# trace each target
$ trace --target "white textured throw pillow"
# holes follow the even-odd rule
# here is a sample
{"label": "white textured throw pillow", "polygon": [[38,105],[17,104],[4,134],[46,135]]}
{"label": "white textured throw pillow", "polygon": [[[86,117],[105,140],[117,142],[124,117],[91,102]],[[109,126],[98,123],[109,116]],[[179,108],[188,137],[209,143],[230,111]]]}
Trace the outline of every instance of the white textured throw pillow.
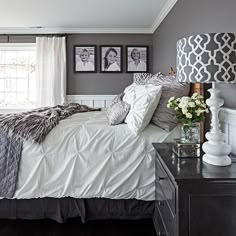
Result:
{"label": "white textured throw pillow", "polygon": [[133,84],[126,88],[124,92],[125,94],[123,98],[123,101],[127,102],[131,107],[129,112],[125,120],[125,122],[128,126],[136,135],[144,130],[144,129],[150,122],[155,110],[156,109],[160,99],[162,88],[162,86],[154,86],[149,84],[147,85],[137,85]]}
{"label": "white textured throw pillow", "polygon": [[123,123],[130,109],[130,105],[127,103],[122,101],[120,97],[119,97],[120,95],[119,94],[116,98],[116,99],[108,108],[106,112],[106,113],[108,120],[109,125],[117,125]]}

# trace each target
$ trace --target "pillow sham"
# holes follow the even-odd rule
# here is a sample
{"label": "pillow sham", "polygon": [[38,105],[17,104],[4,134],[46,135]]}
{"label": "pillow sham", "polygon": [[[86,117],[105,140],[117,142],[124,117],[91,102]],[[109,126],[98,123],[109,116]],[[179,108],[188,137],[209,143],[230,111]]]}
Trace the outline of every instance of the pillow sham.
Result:
{"label": "pillow sham", "polygon": [[110,106],[111,106],[118,102],[122,101],[122,99],[124,95],[124,93],[119,93],[121,94],[116,95],[113,99]]}
{"label": "pillow sham", "polygon": [[133,83],[137,85],[142,85],[146,84],[146,83],[152,76],[152,74],[150,73],[134,73],[133,76]]}
{"label": "pillow sham", "polygon": [[[134,73],[133,76],[133,83],[137,85],[143,85],[147,84],[148,81],[152,78],[153,74],[151,73]],[[159,76],[163,74],[160,72],[159,72],[155,74],[155,76]]]}
{"label": "pillow sham", "polygon": [[123,101],[127,102],[131,106],[128,114],[125,120],[125,122],[133,133],[138,134],[142,131],[144,130],[144,129],[150,122],[154,112],[160,99],[162,88],[162,86],[154,86],[150,84],[144,85],[137,85],[133,84],[126,89],[124,94]]}
{"label": "pillow sham", "polygon": [[118,97],[120,95],[118,95],[115,102],[109,106],[106,112],[106,113],[108,120],[109,125],[117,125],[123,123],[130,109],[130,105],[128,103],[124,102]]}
{"label": "pillow sham", "polygon": [[167,108],[167,104],[170,97],[177,97],[188,96],[188,95],[190,91],[190,84],[186,83],[180,83],[176,80],[175,76],[166,76],[154,75],[148,82],[148,84],[150,84],[158,86],[162,85],[162,93],[159,104],[158,105],[155,111],[151,121],[156,125],[165,130],[169,133],[178,123],[178,121],[175,116],[175,111],[172,109]]}

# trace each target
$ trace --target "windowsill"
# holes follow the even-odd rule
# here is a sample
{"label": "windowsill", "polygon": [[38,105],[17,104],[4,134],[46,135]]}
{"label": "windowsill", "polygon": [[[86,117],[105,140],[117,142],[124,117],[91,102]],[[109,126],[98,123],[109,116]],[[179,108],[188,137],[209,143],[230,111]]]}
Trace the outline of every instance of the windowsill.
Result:
{"label": "windowsill", "polygon": [[22,112],[30,110],[35,109],[35,107],[0,107],[0,113],[9,113]]}

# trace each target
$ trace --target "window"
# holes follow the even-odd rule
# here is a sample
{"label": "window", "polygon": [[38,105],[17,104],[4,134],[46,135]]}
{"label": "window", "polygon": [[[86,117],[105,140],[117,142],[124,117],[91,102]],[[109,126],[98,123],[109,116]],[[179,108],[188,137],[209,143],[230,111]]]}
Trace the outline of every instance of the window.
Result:
{"label": "window", "polygon": [[36,72],[36,49],[35,44],[0,44],[0,108],[23,108],[34,107],[35,103],[35,86],[36,81],[35,76]]}

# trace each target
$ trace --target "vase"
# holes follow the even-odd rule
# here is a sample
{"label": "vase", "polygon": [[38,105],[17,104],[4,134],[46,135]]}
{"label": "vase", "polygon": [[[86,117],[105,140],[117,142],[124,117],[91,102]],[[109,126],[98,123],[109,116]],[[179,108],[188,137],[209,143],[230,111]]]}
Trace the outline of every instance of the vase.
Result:
{"label": "vase", "polygon": [[181,142],[184,143],[200,143],[200,124],[196,122],[193,122],[189,123],[182,123],[181,128]]}

